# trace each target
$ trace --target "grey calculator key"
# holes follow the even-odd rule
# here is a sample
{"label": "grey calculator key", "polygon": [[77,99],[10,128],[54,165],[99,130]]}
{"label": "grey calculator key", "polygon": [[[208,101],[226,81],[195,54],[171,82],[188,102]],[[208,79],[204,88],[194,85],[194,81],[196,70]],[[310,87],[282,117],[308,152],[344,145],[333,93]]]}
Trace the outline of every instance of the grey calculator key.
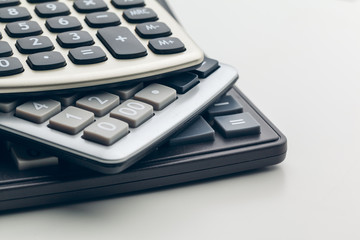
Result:
{"label": "grey calculator key", "polygon": [[123,13],[123,17],[130,23],[141,23],[159,20],[157,15],[152,9],[148,8],[130,8],[132,9],[125,10]]}
{"label": "grey calculator key", "polygon": [[168,77],[162,80],[161,83],[165,85],[175,89],[176,90],[178,94],[183,94],[185,93],[195,86],[200,82],[197,75],[189,72],[184,72],[186,73],[183,73]]}
{"label": "grey calculator key", "polygon": [[129,133],[129,125],[125,122],[113,118],[105,117],[103,118],[98,120],[89,126],[85,129],[83,134],[83,138],[99,143],[105,145],[110,145],[117,141]]}
{"label": "grey calculator key", "polygon": [[90,27],[95,28],[100,28],[112,26],[116,26],[121,24],[119,17],[116,14],[112,12],[98,12],[94,13],[91,13],[86,15],[85,17],[85,21]]}
{"label": "grey calculator key", "polygon": [[63,32],[82,29],[82,26],[80,22],[76,17],[72,16],[61,16],[57,17],[54,17],[47,19],[45,25],[49,30],[50,31],[55,33],[59,32]]}
{"label": "grey calculator key", "polygon": [[121,9],[125,9],[129,8],[140,7],[145,6],[144,0],[111,0],[111,4],[112,3],[114,7]]}
{"label": "grey calculator key", "polygon": [[27,147],[23,145],[10,143],[10,151],[11,155],[17,166],[19,171],[35,168],[54,166],[57,166],[59,162],[57,157],[50,155],[49,154],[45,152],[40,150]]}
{"label": "grey calculator key", "polygon": [[61,54],[60,52],[53,51],[50,51],[46,52],[42,52],[29,55],[26,61],[32,70],[47,70],[59,68],[66,66],[66,62],[64,58]]}
{"label": "grey calculator key", "polygon": [[19,103],[21,101],[18,99],[4,99],[0,100],[0,112],[4,112],[6,113],[11,111],[14,110]]}
{"label": "grey calculator key", "polygon": [[27,20],[31,19],[31,16],[28,10],[24,7],[7,7],[5,8],[1,8],[0,11],[0,22],[12,22],[16,21]]}
{"label": "grey calculator key", "polygon": [[118,96],[110,93],[105,92],[102,92],[91,95],[88,95],[76,101],[76,106],[87,110],[92,112],[97,116],[103,116],[108,113],[111,109],[115,108],[120,102],[120,100]]}
{"label": "grey calculator key", "polygon": [[136,32],[140,37],[145,38],[154,38],[170,36],[172,33],[170,29],[165,23],[159,22],[148,22],[146,23],[138,24],[135,29]]}
{"label": "grey calculator key", "polygon": [[205,57],[203,62],[202,62],[201,66],[194,70],[192,71],[200,77],[198,78],[205,78],[207,77],[216,70],[220,67],[218,61],[216,60]]}
{"label": "grey calculator key", "polygon": [[12,55],[13,53],[11,48],[8,42],[4,41],[0,41],[0,57],[8,57]]}
{"label": "grey calculator key", "polygon": [[0,58],[0,76],[5,76],[12,75],[20,73],[24,71],[24,69],[21,63],[18,58],[12,57],[3,57],[5,58]]}
{"label": "grey calculator key", "polygon": [[247,112],[243,113],[235,114],[232,115],[220,116],[215,117],[214,120],[216,125],[219,129],[222,134],[226,137],[236,137],[249,135],[256,134],[260,134],[260,124]]}
{"label": "grey calculator key", "polygon": [[39,35],[43,32],[40,26],[37,22],[33,21],[22,21],[18,22],[8,23],[5,28],[6,33],[11,37],[16,38],[31,36]]}
{"label": "grey calculator key", "polygon": [[98,46],[88,46],[84,47],[81,47],[69,50],[68,56],[73,63],[76,64],[80,65],[87,64],[92,64],[102,62],[107,60],[107,58],[105,52]]}
{"label": "grey calculator key", "polygon": [[78,133],[93,122],[94,122],[94,114],[91,112],[78,108],[71,106],[70,106],[58,114],[53,117],[49,120],[49,127],[66,133],[74,135]]}
{"label": "grey calculator key", "polygon": [[80,96],[80,94],[76,93],[71,93],[69,94],[61,94],[52,96],[51,98],[60,102],[62,106],[67,107],[73,104]]}
{"label": "grey calculator key", "polygon": [[119,27],[109,27],[101,29],[97,31],[97,36],[113,56],[114,58],[121,59],[126,59],[142,57],[147,55],[147,51],[141,43],[128,28],[124,27]]}
{"label": "grey calculator key", "polygon": [[155,83],[148,86],[136,94],[135,94],[134,98],[141,101],[148,103],[153,106],[155,110],[161,110],[164,108],[176,99],[176,91],[173,89],[169,87],[159,84]]}
{"label": "grey calculator key", "polygon": [[120,87],[109,89],[110,92],[119,96],[120,96],[121,100],[126,100],[132,97],[139,91],[143,88],[143,82],[139,82],[141,83],[137,83],[137,84]]}
{"label": "grey calculator key", "polygon": [[205,121],[203,117],[199,116],[191,125],[183,130],[178,134],[169,139],[169,144],[174,146],[177,145],[187,144],[201,142],[210,141],[214,140],[215,136],[215,132],[209,124]]}
{"label": "grey calculator key", "polygon": [[133,100],[127,100],[119,106],[110,112],[110,117],[116,118],[122,120],[126,122],[130,125],[130,127],[136,128],[149,119],[153,116],[153,107],[150,105],[139,101]]}
{"label": "grey calculator key", "polygon": [[91,45],[95,44],[93,39],[89,33],[85,31],[69,31],[71,32],[66,32],[58,34],[56,39],[60,46],[64,48],[72,48]]}
{"label": "grey calculator key", "polygon": [[243,106],[238,102],[231,96],[229,95],[225,95],[207,109],[207,112],[208,116],[212,117],[216,116],[234,114],[243,112]]}
{"label": "grey calculator key", "polygon": [[61,107],[60,102],[54,101],[56,100],[47,99],[45,100],[36,100],[27,102],[17,107],[15,113],[16,116],[36,123],[42,123],[61,111]]}
{"label": "grey calculator key", "polygon": [[35,7],[35,11],[38,16],[44,18],[46,18],[58,16],[69,15],[70,13],[70,9],[62,2],[50,2],[52,3],[46,2],[48,3],[37,4]]}
{"label": "grey calculator key", "polygon": [[102,0],[76,0],[75,2],[74,0],[73,7],[80,13],[88,13],[95,12],[104,11],[108,10],[107,4]]}
{"label": "grey calculator key", "polygon": [[159,54],[170,54],[179,53],[185,51],[186,49],[184,45],[178,38],[172,37],[167,37],[163,38],[159,38],[150,40],[148,45],[149,47],[154,53]]}
{"label": "grey calculator key", "polygon": [[28,37],[22,38],[17,40],[15,45],[19,52],[26,54],[31,54],[39,52],[48,51],[54,50],[54,46],[51,41],[47,36],[30,36],[32,37]]}
{"label": "grey calculator key", "polygon": [[20,4],[20,0],[1,0],[0,3],[0,8],[11,6],[15,6]]}

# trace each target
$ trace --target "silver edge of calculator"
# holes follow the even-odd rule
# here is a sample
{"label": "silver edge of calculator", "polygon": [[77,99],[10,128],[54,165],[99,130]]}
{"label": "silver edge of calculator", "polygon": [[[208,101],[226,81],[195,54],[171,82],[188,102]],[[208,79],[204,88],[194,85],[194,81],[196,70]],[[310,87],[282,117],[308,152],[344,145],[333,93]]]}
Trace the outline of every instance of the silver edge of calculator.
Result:
{"label": "silver edge of calculator", "polygon": [[[85,87],[103,84],[108,84],[132,80],[133,79],[140,79],[188,68],[198,65],[203,61],[204,55],[202,51],[191,39],[185,32],[183,28],[179,25],[161,5],[154,0],[145,0],[146,7],[152,8],[157,14],[160,21],[168,24],[172,32],[172,37],[178,37],[184,44],[186,48],[186,52],[166,55],[158,55],[153,53],[147,46],[149,40],[140,38],[135,32],[135,28],[136,24],[132,24],[123,19],[122,14],[123,10],[114,8],[109,0],[103,0],[108,4],[109,11],[114,12],[121,18],[121,26],[127,27],[147,49],[148,55],[144,57],[133,59],[115,59],[96,36],[97,28],[91,28],[87,26],[85,22],[82,22],[83,30],[88,31],[96,43],[92,46],[100,46],[107,53],[108,60],[100,63],[85,65],[74,65],[67,56],[69,49],[60,47],[56,40],[57,33],[51,33],[44,25],[46,19],[38,17],[34,11],[35,4],[31,4],[26,1],[22,1],[20,6],[25,7],[30,11],[33,18],[29,20],[39,22],[44,33],[41,34],[50,38],[55,47],[54,51],[60,51],[68,63],[65,67],[53,70],[37,71],[30,69],[26,62],[28,54],[14,54],[21,62],[25,70],[23,73],[12,75],[13,76],[0,77],[0,93],[36,92]],[[3,38],[0,40],[9,42],[14,52],[19,53],[15,46],[17,38],[11,38],[3,31]],[[73,1],[63,1],[71,10],[71,15],[83,20],[85,15],[75,11],[72,6]],[[0,23],[0,27],[4,30],[6,23]]]}
{"label": "silver edge of calculator", "polygon": [[[178,99],[171,103],[168,107],[161,111],[156,111],[153,117],[138,128],[130,128],[130,133],[111,146],[105,146],[86,140],[82,138],[82,131],[75,135],[70,135],[47,127],[49,120],[39,125],[13,116],[15,112],[5,113],[0,113],[0,129],[40,143],[66,152],[77,157],[73,158],[77,163],[105,173],[115,173],[121,171],[127,166],[140,158],[160,144],[164,140],[176,131],[192,118],[204,111],[216,98],[223,94],[234,84],[238,77],[237,71],[231,66],[220,64],[221,67],[207,78],[201,79],[199,84],[183,95],[178,94]],[[96,166],[102,164],[107,165],[102,169]],[[114,166],[114,169],[106,169],[110,166]],[[87,159],[78,161],[83,158]]]}

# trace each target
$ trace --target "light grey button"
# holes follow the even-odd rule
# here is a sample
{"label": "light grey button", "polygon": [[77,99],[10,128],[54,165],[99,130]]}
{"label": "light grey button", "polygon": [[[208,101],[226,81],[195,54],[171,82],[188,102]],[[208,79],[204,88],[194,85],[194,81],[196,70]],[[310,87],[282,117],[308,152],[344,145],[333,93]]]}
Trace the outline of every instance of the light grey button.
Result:
{"label": "light grey button", "polygon": [[125,86],[111,89],[110,92],[119,96],[120,96],[121,100],[126,100],[132,97],[139,91],[143,88],[143,82],[141,82],[134,85]]}
{"label": "light grey button", "polygon": [[45,167],[51,166],[58,165],[58,158],[47,153],[46,152],[31,148],[29,148],[23,145],[15,144],[11,143],[13,144],[10,144],[10,151],[11,155],[17,166],[19,170],[25,170],[34,168]]}
{"label": "light grey button", "polygon": [[135,128],[137,127],[147,120],[153,116],[153,107],[150,105],[139,101],[133,100],[127,100],[119,106],[110,112],[110,117],[113,117],[124,121],[128,123],[131,127]]}
{"label": "light grey button", "polygon": [[67,107],[73,104],[80,96],[80,95],[76,93],[74,94],[65,94],[55,95],[52,97],[51,98],[60,102],[63,107]]}
{"label": "light grey button", "polygon": [[164,108],[176,99],[176,91],[173,89],[169,87],[159,84],[154,83],[148,86],[136,94],[135,94],[134,98],[148,103],[152,105],[153,106],[155,110],[161,110]]}
{"label": "light grey button", "polygon": [[8,99],[6,100],[1,100],[0,103],[0,111],[2,112],[6,112],[6,113],[11,111],[15,109],[15,108],[19,103],[20,101],[17,99]]}
{"label": "light grey button", "polygon": [[122,121],[113,118],[107,117],[105,117],[99,120],[98,120],[86,128],[84,131],[83,137],[86,139],[105,145],[110,145],[117,141],[121,138],[128,134],[129,130],[129,125],[126,123]]}
{"label": "light grey button", "polygon": [[36,123],[42,123],[44,122],[56,114],[61,111],[61,107],[60,102],[54,100],[48,99],[44,100],[40,100],[30,101],[23,104],[17,107],[15,113],[16,116]]}
{"label": "light grey button", "polygon": [[98,93],[86,96],[76,101],[76,106],[87,110],[92,112],[97,116],[103,116],[106,114],[120,103],[120,101],[119,97],[113,94],[105,92],[101,92],[99,93]]}
{"label": "light grey button", "polygon": [[67,133],[72,134],[76,134],[94,121],[94,114],[91,112],[84,110],[71,106],[70,106],[55,116],[50,119],[49,124],[48,126],[54,129]]}

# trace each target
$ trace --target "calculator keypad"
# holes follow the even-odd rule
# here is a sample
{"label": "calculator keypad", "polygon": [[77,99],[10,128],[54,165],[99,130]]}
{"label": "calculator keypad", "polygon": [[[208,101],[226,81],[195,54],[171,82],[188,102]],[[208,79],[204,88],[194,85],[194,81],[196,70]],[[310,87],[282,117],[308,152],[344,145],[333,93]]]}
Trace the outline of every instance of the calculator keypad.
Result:
{"label": "calculator keypad", "polygon": [[100,92],[95,94],[86,96],[80,99],[76,102],[76,106],[92,112],[97,116],[103,116],[106,114],[112,109],[118,105],[119,105],[120,101],[119,97],[113,94],[108,93],[104,92]]}
{"label": "calculator keypad", "polygon": [[155,110],[160,110],[164,108],[176,99],[176,91],[173,89],[163,85],[159,84],[151,84],[136,94],[135,94],[134,98],[145,102],[153,106]]}
{"label": "calculator keypad", "polygon": [[20,0],[3,0],[1,1],[0,2],[0,8],[11,6],[15,6],[20,4]]}

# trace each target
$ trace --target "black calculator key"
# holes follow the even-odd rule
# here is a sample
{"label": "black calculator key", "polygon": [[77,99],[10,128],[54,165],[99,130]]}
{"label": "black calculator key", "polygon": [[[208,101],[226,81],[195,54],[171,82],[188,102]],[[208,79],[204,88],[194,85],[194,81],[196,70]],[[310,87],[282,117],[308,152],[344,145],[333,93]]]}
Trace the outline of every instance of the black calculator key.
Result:
{"label": "black calculator key", "polygon": [[178,134],[169,139],[169,143],[171,146],[187,144],[194,143],[212,141],[215,139],[215,132],[212,128],[203,118],[204,117],[199,116],[191,125],[183,130]]}
{"label": "black calculator key", "polygon": [[141,7],[145,6],[144,0],[111,0],[111,4],[112,3],[114,7],[121,9],[133,8],[137,7]]}
{"label": "black calculator key", "polygon": [[59,16],[69,15],[70,13],[70,9],[62,2],[49,2],[45,3],[39,4],[35,6],[35,11],[38,16],[43,18],[47,18]]}
{"label": "black calculator key", "polygon": [[135,36],[131,32],[128,28],[124,27],[107,27],[97,31],[97,36],[113,56],[114,57],[120,59],[126,59],[142,57],[147,55],[147,52],[145,48]]}
{"label": "black calculator key", "polygon": [[7,57],[12,55],[13,53],[11,48],[8,42],[4,41],[0,41],[0,57]]}
{"label": "black calculator key", "polygon": [[0,0],[0,8],[11,6],[15,6],[20,4],[20,0]]}
{"label": "black calculator key", "polygon": [[94,40],[93,39],[89,33],[85,31],[71,31],[67,32],[58,34],[56,39],[60,46],[64,48],[73,48],[77,47],[93,45],[94,44]]}
{"label": "black calculator key", "polygon": [[112,26],[116,26],[121,24],[119,17],[114,13],[112,12],[98,12],[94,13],[91,13],[86,15],[85,18],[85,22],[91,27],[96,28],[100,28]]}
{"label": "black calculator key", "polygon": [[54,46],[49,38],[45,36],[30,36],[32,37],[28,37],[22,38],[17,40],[15,45],[19,51],[20,52],[24,54],[31,54],[39,52],[50,51],[54,49]]}
{"label": "black calculator key", "polygon": [[58,1],[56,0],[26,0],[30,3],[40,3],[47,2]]}
{"label": "black calculator key", "polygon": [[29,66],[34,70],[47,70],[59,68],[63,67],[67,64],[64,58],[61,54],[61,53],[54,51],[50,51],[52,52],[43,52],[30,55],[26,60]]}
{"label": "black calculator key", "polygon": [[131,9],[125,10],[123,13],[123,17],[130,23],[141,23],[159,20],[157,15],[152,9],[148,8],[133,8]]}
{"label": "black calculator key", "polygon": [[243,106],[230,95],[226,95],[221,98],[215,103],[207,109],[207,112],[208,116],[212,117],[216,116],[234,114],[243,112]]}
{"label": "black calculator key", "polygon": [[219,64],[216,60],[205,57],[203,62],[200,67],[194,70],[193,72],[199,76],[201,78],[205,78],[209,76],[212,73],[219,68]]}
{"label": "black calculator key", "polygon": [[86,47],[82,47],[70,50],[68,55],[71,60],[74,64],[90,64],[102,62],[107,60],[106,54],[105,53],[100,47],[96,46],[88,46]]}
{"label": "black calculator key", "polygon": [[89,13],[93,12],[104,11],[108,10],[108,8],[106,4],[103,0],[75,0],[73,6],[79,13]]}
{"label": "black calculator key", "polygon": [[0,11],[0,22],[12,22],[16,21],[27,20],[31,19],[31,16],[27,9],[24,7],[8,7],[6,8],[1,8]]}
{"label": "black calculator key", "polygon": [[144,23],[137,25],[135,30],[136,32],[140,37],[149,39],[154,38],[170,36],[172,33],[170,29],[165,23],[159,22],[147,22],[149,23]]}
{"label": "black calculator key", "polygon": [[76,17],[72,16],[58,16],[60,17],[55,17],[47,19],[45,24],[49,31],[54,32],[63,32],[82,29],[81,23],[79,21]]}
{"label": "black calculator key", "polygon": [[185,93],[195,86],[200,82],[197,75],[192,73],[187,72],[185,73],[178,74],[167,78],[161,81],[161,83],[175,89],[178,94],[183,94]]}
{"label": "black calculator key", "polygon": [[182,52],[186,50],[185,46],[184,45],[178,38],[172,37],[167,37],[165,38],[159,38],[151,40],[150,40],[148,45],[149,47],[154,53],[159,54],[172,54]]}
{"label": "black calculator key", "polygon": [[5,76],[12,75],[20,73],[24,71],[23,67],[21,63],[17,58],[13,57],[6,57],[4,58],[0,58],[0,76]]}
{"label": "black calculator key", "polygon": [[260,134],[260,124],[247,112],[243,113],[236,114],[223,116],[218,116],[214,118],[216,126],[218,127],[220,132],[226,137],[236,137],[256,134]]}
{"label": "black calculator key", "polygon": [[21,37],[25,37],[30,36],[39,35],[43,32],[40,26],[37,22],[33,21],[19,21],[21,22],[8,23],[5,28],[6,33],[11,37],[17,38]]}

